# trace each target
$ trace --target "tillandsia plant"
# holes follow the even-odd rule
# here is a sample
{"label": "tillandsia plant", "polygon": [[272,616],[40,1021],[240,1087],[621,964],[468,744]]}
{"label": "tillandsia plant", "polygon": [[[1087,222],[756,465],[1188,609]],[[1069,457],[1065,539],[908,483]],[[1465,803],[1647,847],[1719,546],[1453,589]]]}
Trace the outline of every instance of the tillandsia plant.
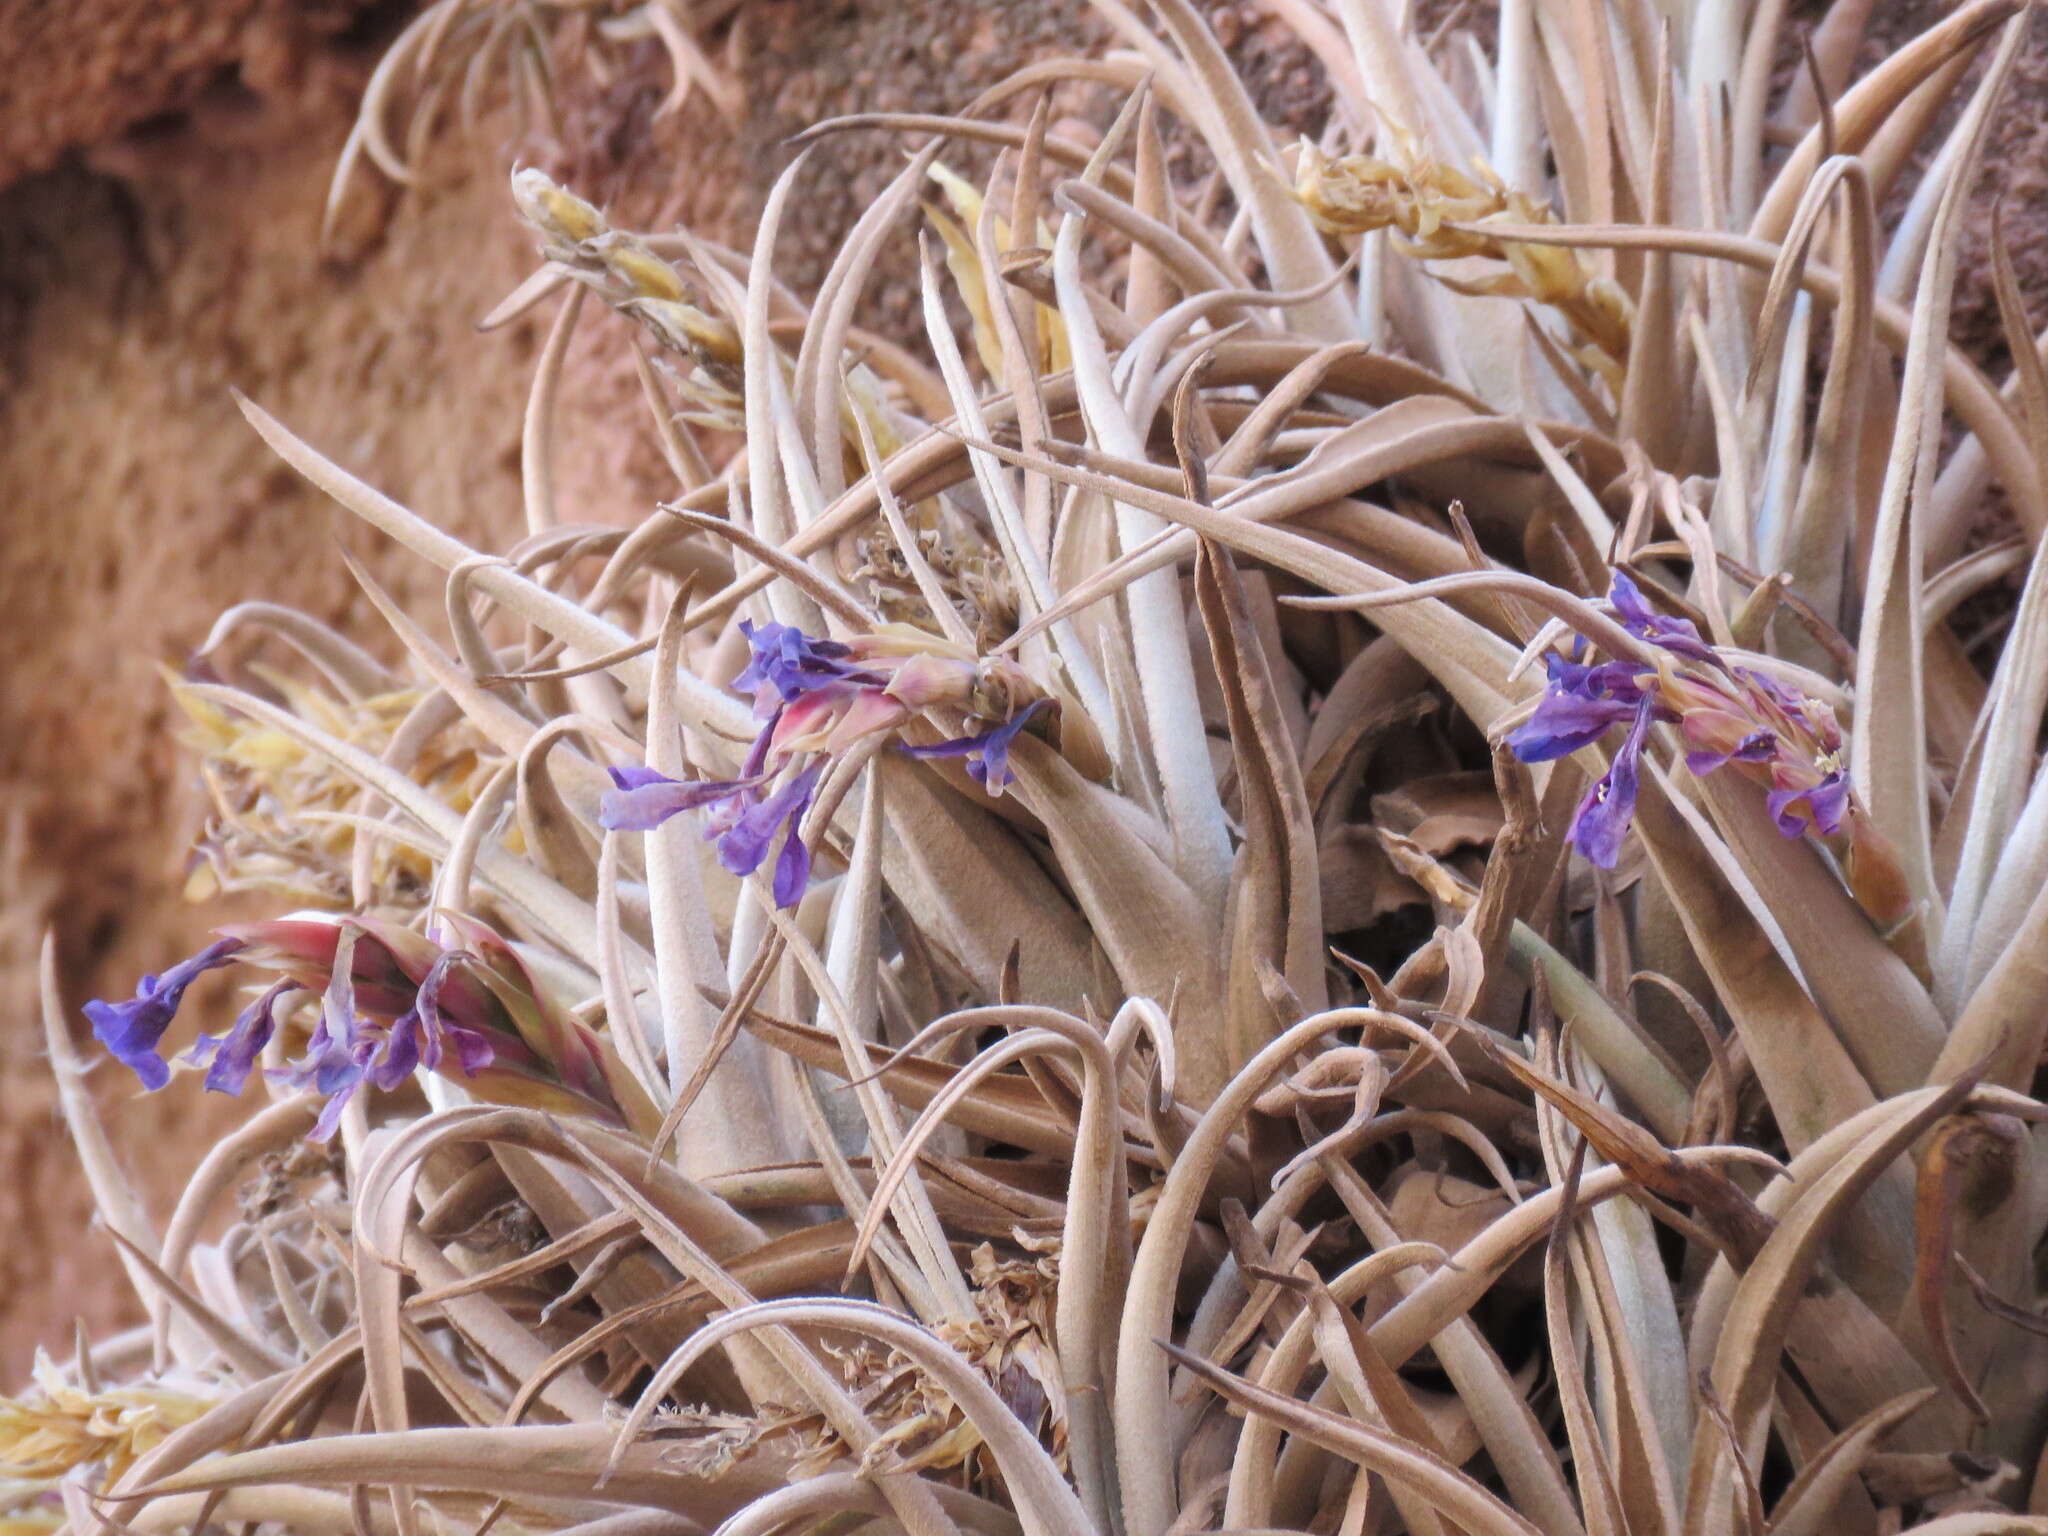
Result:
{"label": "tillandsia plant", "polygon": [[[501,315],[559,299],[551,359],[593,295],[627,325],[675,496],[627,528],[565,521],[545,454],[560,371],[542,361],[526,434],[525,530],[499,558],[466,547],[244,402],[254,430],[342,506],[448,575],[445,637],[364,584],[408,656],[394,672],[308,619],[257,603],[231,612],[178,689],[216,787],[207,876],[290,914],[239,929],[88,1014],[100,1041],[157,1092],[237,1091],[268,1102],[202,1162],[167,1224],[143,1210],[110,1158],[52,980],[45,1023],[68,1117],[149,1323],[52,1364],[0,1422],[18,1524],[141,1530],[1004,1533],[1181,1536],[1210,1531],[1627,1536],[2048,1531],[2048,1134],[2039,1100],[2048,980],[2048,375],[1995,224],[1991,259],[2015,363],[2001,387],[1947,339],[1967,195],[2031,12],[2018,0],[1970,0],[1854,80],[1869,4],[1836,0],[1793,83],[1773,84],[1786,7],[1500,0],[1487,39],[1410,33],[1387,0],[1288,0],[1273,10],[1325,67],[1332,113],[1312,147],[1267,128],[1191,0],[1102,5],[1117,50],[1031,66],[952,115],[869,115],[812,131],[901,135],[913,152],[808,297],[777,273],[797,169],[779,179],[749,254],[680,231],[634,232],[535,169],[513,177],[541,264]],[[890,233],[923,217],[921,348],[856,323]],[[2008,632],[1974,653],[1949,624],[1964,599],[2024,570]],[[1093,92],[1115,119],[1087,145],[1048,126]],[[442,1],[438,24],[498,27],[536,12]],[[2011,536],[1971,547],[1995,493]],[[239,1019],[219,988],[262,972]]]}

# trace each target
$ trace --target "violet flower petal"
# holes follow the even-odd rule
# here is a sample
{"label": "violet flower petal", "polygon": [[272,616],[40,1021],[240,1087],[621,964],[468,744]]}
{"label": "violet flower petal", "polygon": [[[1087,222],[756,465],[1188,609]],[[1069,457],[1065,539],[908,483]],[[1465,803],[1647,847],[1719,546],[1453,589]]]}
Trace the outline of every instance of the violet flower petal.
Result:
{"label": "violet flower petal", "polygon": [[1528,764],[1564,757],[1599,739],[1613,726],[1627,721],[1642,708],[1643,703],[1553,690],[1543,695],[1530,719],[1507,736],[1506,743],[1517,758]]}
{"label": "violet flower petal", "polygon": [[345,919],[339,926],[332,973],[321,1003],[320,1017],[303,1056],[276,1075],[298,1089],[329,1095],[358,1083],[376,1045],[356,1011],[353,978],[356,947],[364,932],[360,925]]}
{"label": "violet flower petal", "polygon": [[621,767],[608,767],[607,772],[618,790],[627,791],[643,788],[655,784],[676,782],[651,767],[642,765],[629,765]]}
{"label": "violet flower petal", "polygon": [[1531,763],[1563,758],[1598,739],[1613,726],[1629,720],[1639,704],[1649,695],[1640,680],[1644,669],[1634,663],[1621,661],[1587,665],[1552,651],[1544,657],[1550,686],[1529,719],[1505,739],[1519,760]]}
{"label": "violet flower petal", "polygon": [[1578,808],[1569,833],[1574,846],[1592,865],[1613,869],[1631,823],[1639,791],[1640,758],[1655,708],[1647,699],[1637,707],[1635,721],[1606,774],[1590,789]]}
{"label": "violet flower petal", "polygon": [[786,822],[794,832],[795,823],[808,806],[822,767],[814,763],[768,798],[748,807],[716,838],[721,865],[739,877],[751,874],[765,860],[770,843]]}
{"label": "violet flower petal", "polygon": [[1688,752],[1686,758],[1688,769],[1696,776],[1702,776],[1717,770],[1732,761],[1755,763],[1769,761],[1777,752],[1777,736],[1769,730],[1758,730],[1744,737],[1731,751],[1721,752],[1708,749],[1695,749]]}
{"label": "violet flower petal", "polygon": [[740,782],[755,782],[765,773],[768,754],[781,721],[782,711],[779,707],[769,716],[751,747],[741,769]]}
{"label": "violet flower petal", "polygon": [[453,969],[470,958],[466,952],[450,950],[440,956],[421,983],[414,1011],[428,1043],[422,1054],[423,1063],[431,1070],[439,1070],[445,1045],[453,1047],[457,1063],[465,1077],[473,1077],[493,1062],[496,1054],[491,1042],[481,1031],[448,1018],[439,1007],[440,993]]}
{"label": "violet flower petal", "polygon": [[361,1028],[361,1021],[350,1020],[346,1039],[335,1035],[326,1009],[312,1036],[304,1057],[269,1075],[296,1089],[325,1096],[328,1100],[307,1139],[322,1143],[332,1137],[342,1112],[363,1080],[367,1062],[375,1048]]}
{"label": "violet flower petal", "polygon": [[1039,711],[1049,706],[1050,700],[1038,699],[1011,719],[986,731],[925,746],[902,745],[902,750],[913,758],[928,759],[962,756],[971,758],[967,768],[969,775],[986,788],[991,795],[1000,795],[1002,789],[1016,778],[1008,766],[1008,754],[1016,737]]}
{"label": "violet flower petal", "polygon": [[1643,598],[1640,590],[1626,572],[1615,570],[1613,574],[1609,598],[1624,629],[1668,651],[1695,661],[1719,665],[1719,659],[1689,620],[1662,614],[1651,608]]}
{"label": "violet flower petal", "polygon": [[1805,788],[1773,789],[1767,796],[1767,807],[1781,835],[1791,838],[1803,837],[1806,829],[1805,819],[1798,815],[1795,808],[1805,800],[1810,791]]}
{"label": "violet flower petal", "polygon": [[1734,673],[1738,680],[1770,700],[1794,719],[1798,719],[1805,700],[1802,694],[1766,673],[1748,668],[1734,668]]}
{"label": "violet flower petal", "polygon": [[1630,704],[1640,701],[1646,691],[1639,680],[1647,670],[1636,662],[1612,661],[1596,664],[1582,663],[1552,650],[1545,654],[1546,677],[1553,688],[1582,696],[1611,697]]}
{"label": "violet flower petal", "polygon": [[310,1038],[304,1055],[271,1075],[290,1086],[305,1091],[328,1094],[360,1075],[361,1067],[356,1058],[359,1026],[352,1028],[349,1040],[338,1039],[330,1028],[329,1021],[324,1015]]}
{"label": "violet flower petal", "polygon": [[381,1091],[392,1091],[412,1076],[422,1059],[422,1030],[417,1012],[409,1012],[394,1021],[363,1071],[368,1080]]}
{"label": "violet flower petal", "polygon": [[1014,781],[1015,776],[1008,766],[1008,756],[1015,739],[1037,712],[1049,706],[1049,701],[1042,699],[1036,701],[1008,721],[985,733],[978,761],[969,763],[968,772],[994,796],[999,796],[1003,788]]}
{"label": "violet flower petal", "polygon": [[446,1027],[448,1038],[454,1047],[458,1066],[465,1077],[473,1077],[491,1065],[496,1057],[495,1048],[482,1032],[470,1027],[450,1022]]}
{"label": "violet flower petal", "polygon": [[679,782],[646,768],[624,769],[608,769],[616,787],[604,793],[600,805],[599,825],[607,830],[650,832],[675,815],[738,794],[747,787],[747,781],[696,780]]}
{"label": "violet flower petal", "polygon": [[957,738],[950,738],[928,745],[915,745],[908,743],[899,743],[899,749],[906,755],[919,759],[937,759],[955,757],[965,757],[980,750],[988,733],[984,732]]}
{"label": "violet flower petal", "polygon": [[246,946],[240,939],[221,939],[158,975],[146,975],[138,982],[135,998],[123,1002],[89,1001],[82,1011],[93,1027],[93,1033],[115,1058],[132,1068],[147,1090],[161,1089],[169,1081],[169,1068],[158,1053],[159,1043],[174,1018],[187,987],[199,974],[234,963],[235,956]]}
{"label": "violet flower petal", "polygon": [[787,908],[797,905],[808,885],[811,862],[811,851],[801,838],[797,817],[792,816],[774,871],[772,887],[774,899],[778,907]]}
{"label": "violet flower petal", "polygon": [[842,643],[810,636],[795,627],[773,622],[757,627],[744,620],[739,627],[751,646],[750,661],[732,684],[736,689],[754,693],[756,718],[765,718],[779,707],[836,681],[883,682],[882,678],[848,662],[852,650]]}
{"label": "violet flower petal", "polygon": [[348,1104],[361,1084],[364,1070],[355,1066],[353,1075],[345,1081],[337,1081],[306,1139],[318,1143],[324,1143],[332,1139]]}
{"label": "violet flower petal", "polygon": [[[1781,834],[1789,838],[1801,837],[1810,829],[1827,836],[1838,834],[1849,803],[1850,787],[1845,774],[1836,771],[1828,774],[1817,784],[1800,788],[1772,790],[1767,797],[1767,806]],[[1806,816],[1798,814],[1802,808]]]}
{"label": "violet flower petal", "polygon": [[303,990],[293,979],[281,979],[245,1008],[225,1036],[201,1035],[182,1058],[195,1066],[208,1066],[203,1086],[209,1091],[238,1096],[254,1068],[257,1057],[275,1033],[278,1005],[287,995]]}
{"label": "violet flower petal", "polygon": [[1850,802],[1850,785],[1846,774],[1838,771],[1830,774],[1822,783],[1809,792],[1807,802],[1812,811],[1816,830],[1823,835],[1831,836],[1840,832]]}

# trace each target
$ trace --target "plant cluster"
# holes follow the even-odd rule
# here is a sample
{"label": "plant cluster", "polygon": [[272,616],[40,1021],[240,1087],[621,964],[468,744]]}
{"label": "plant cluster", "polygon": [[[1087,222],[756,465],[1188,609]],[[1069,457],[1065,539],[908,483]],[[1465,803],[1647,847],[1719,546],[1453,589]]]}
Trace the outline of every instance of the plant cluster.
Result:
{"label": "plant cluster", "polygon": [[[801,162],[780,177],[748,253],[681,231],[633,233],[536,169],[512,178],[541,263],[500,316],[558,304],[526,423],[524,529],[499,556],[467,548],[244,401],[253,429],[333,500],[447,575],[447,633],[433,634],[358,573],[405,654],[390,668],[311,620],[257,603],[231,611],[177,691],[216,789],[208,878],[280,905],[86,1017],[147,1088],[264,1100],[200,1165],[166,1226],[140,1207],[108,1153],[53,982],[45,1011],[68,1118],[148,1324],[80,1349],[0,1409],[0,1470],[20,1480],[10,1528],[628,1535],[680,1532],[1710,1536],[2048,1531],[2048,1113],[2038,1099],[2048,985],[2048,371],[1994,228],[2013,376],[1995,384],[1947,339],[1970,188],[2030,13],[2021,0],[1970,0],[1850,83],[1868,5],[1839,0],[1811,42],[1808,80],[1773,95],[1783,4],[1500,1],[1489,53],[1458,28],[1419,39],[1383,0],[1274,0],[1330,78],[1333,117],[1317,145],[1271,132],[1191,0],[1098,1],[1117,48],[1030,66],[956,115],[863,117],[812,131],[900,134],[911,153],[808,298],[777,277]],[[580,523],[555,495],[547,448],[563,349],[591,297],[626,324],[675,496],[630,527]],[[922,348],[868,333],[857,317],[893,234],[921,219]],[[548,8],[441,0],[392,52],[418,66],[458,27],[491,46]],[[1963,601],[2022,571],[2010,634],[1976,658],[1948,623]],[[177,1016],[213,970],[251,981],[247,1008],[187,1046]],[[1118,110],[1097,143],[1053,131],[1055,94],[1107,90]],[[1972,545],[1996,487],[2015,533]],[[632,11],[677,51],[678,10]]]}

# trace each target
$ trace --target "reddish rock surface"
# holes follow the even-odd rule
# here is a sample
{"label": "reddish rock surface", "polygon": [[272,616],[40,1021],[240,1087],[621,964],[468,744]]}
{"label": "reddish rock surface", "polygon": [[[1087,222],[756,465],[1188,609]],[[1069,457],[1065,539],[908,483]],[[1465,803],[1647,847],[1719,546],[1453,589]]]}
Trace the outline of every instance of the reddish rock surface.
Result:
{"label": "reddish rock surface", "polygon": [[[33,950],[45,921],[58,932],[67,1001],[119,992],[184,951],[221,915],[183,905],[181,852],[201,805],[156,666],[181,661],[225,605],[263,595],[368,633],[365,608],[335,557],[336,540],[367,555],[380,578],[425,613],[439,590],[284,470],[242,423],[229,392],[239,386],[327,449],[467,537],[490,543],[520,518],[515,470],[533,327],[480,337],[473,324],[530,265],[503,196],[504,128],[436,157],[433,190],[403,201],[365,183],[342,233],[345,259],[319,259],[315,236],[326,183],[363,77],[362,52],[309,37],[265,60],[262,84],[218,64],[186,106],[13,187],[0,220],[0,505],[8,509],[0,599],[6,722],[0,733],[0,1021],[0,1329],[0,1382],[18,1377],[32,1343],[66,1337],[74,1311],[101,1325],[130,1312],[106,1240],[85,1230],[90,1205],[53,1112],[33,994]],[[120,1154],[161,1214],[207,1139],[241,1112],[187,1084],[141,1099],[124,1073],[94,1073]],[[613,467],[631,458],[632,434],[579,397],[565,415],[566,481],[586,515],[615,517],[646,494]]]}
{"label": "reddish rock surface", "polygon": [[[656,122],[668,72],[651,43],[625,59],[607,86],[566,75],[559,138],[523,134],[505,111],[435,142],[424,187],[402,198],[368,176],[352,192],[333,255],[315,250],[325,186],[369,65],[412,7],[338,0],[0,0],[0,314],[0,883],[0,1342],[0,1385],[17,1377],[33,1344],[65,1339],[75,1314],[98,1326],[132,1315],[52,1109],[34,1003],[34,950],[45,924],[55,925],[66,1003],[119,991],[187,949],[222,914],[181,905],[182,851],[200,806],[155,669],[189,652],[221,608],[256,595],[293,604],[367,636],[375,631],[333,553],[338,539],[423,616],[438,613],[437,582],[368,536],[274,461],[237,417],[228,391],[243,389],[327,451],[466,538],[494,548],[518,525],[517,441],[537,321],[479,337],[473,323],[527,271],[529,246],[511,219],[501,177],[515,155],[549,160],[639,226],[685,218],[710,235],[743,238],[795,131],[839,111],[957,108],[1020,61],[1098,36],[1081,0],[753,0],[709,44],[743,86],[743,106],[727,121],[695,98],[683,114]],[[562,497],[579,519],[624,518],[663,489],[637,400],[617,382],[618,332],[603,321],[585,328],[572,355],[560,440]],[[95,1076],[118,1149],[160,1215],[208,1138],[238,1112],[187,1083],[145,1100],[105,1070]],[[793,204],[785,267],[800,286],[814,282],[840,233],[901,163],[894,140],[872,135],[828,140],[807,164]],[[2016,256],[2039,309],[2048,314],[2048,223],[2041,212],[2048,54],[2035,42],[1989,163],[1987,193],[2004,192]],[[1216,6],[1234,54],[1271,111],[1302,127],[1315,117],[1317,77],[1253,3]],[[2002,351],[1980,260],[1965,284],[1958,322],[1988,362]],[[904,246],[868,317],[888,329],[911,324]],[[1939,9],[1919,0],[1883,8],[1887,34],[1903,35]]]}

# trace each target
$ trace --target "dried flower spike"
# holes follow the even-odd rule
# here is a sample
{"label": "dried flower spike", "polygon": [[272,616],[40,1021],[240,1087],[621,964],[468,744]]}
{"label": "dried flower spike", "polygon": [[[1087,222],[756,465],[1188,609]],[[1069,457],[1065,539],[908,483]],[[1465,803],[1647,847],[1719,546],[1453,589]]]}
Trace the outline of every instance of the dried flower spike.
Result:
{"label": "dried flower spike", "polygon": [[1530,299],[1556,309],[1589,345],[1581,358],[1614,385],[1628,356],[1634,315],[1627,292],[1597,272],[1576,250],[1502,238],[1488,231],[1487,224],[1535,225],[1555,222],[1547,205],[1506,184],[1482,162],[1470,176],[1419,151],[1404,134],[1398,163],[1363,154],[1329,157],[1305,141],[1299,151],[1294,192],[1317,225],[1329,233],[1356,234],[1385,229],[1395,231],[1406,254],[1429,262],[1481,256],[1505,262],[1511,270],[1492,278],[1437,277],[1448,286],[1465,293]]}
{"label": "dried flower spike", "polygon": [[[179,1427],[199,1419],[213,1404],[202,1396],[158,1386],[133,1386],[90,1390],[67,1379],[45,1352],[37,1351],[31,1389],[18,1396],[0,1396],[0,1479],[47,1489],[76,1468],[98,1465],[115,1478]],[[0,1489],[0,1529],[8,1522],[4,1494]]]}

